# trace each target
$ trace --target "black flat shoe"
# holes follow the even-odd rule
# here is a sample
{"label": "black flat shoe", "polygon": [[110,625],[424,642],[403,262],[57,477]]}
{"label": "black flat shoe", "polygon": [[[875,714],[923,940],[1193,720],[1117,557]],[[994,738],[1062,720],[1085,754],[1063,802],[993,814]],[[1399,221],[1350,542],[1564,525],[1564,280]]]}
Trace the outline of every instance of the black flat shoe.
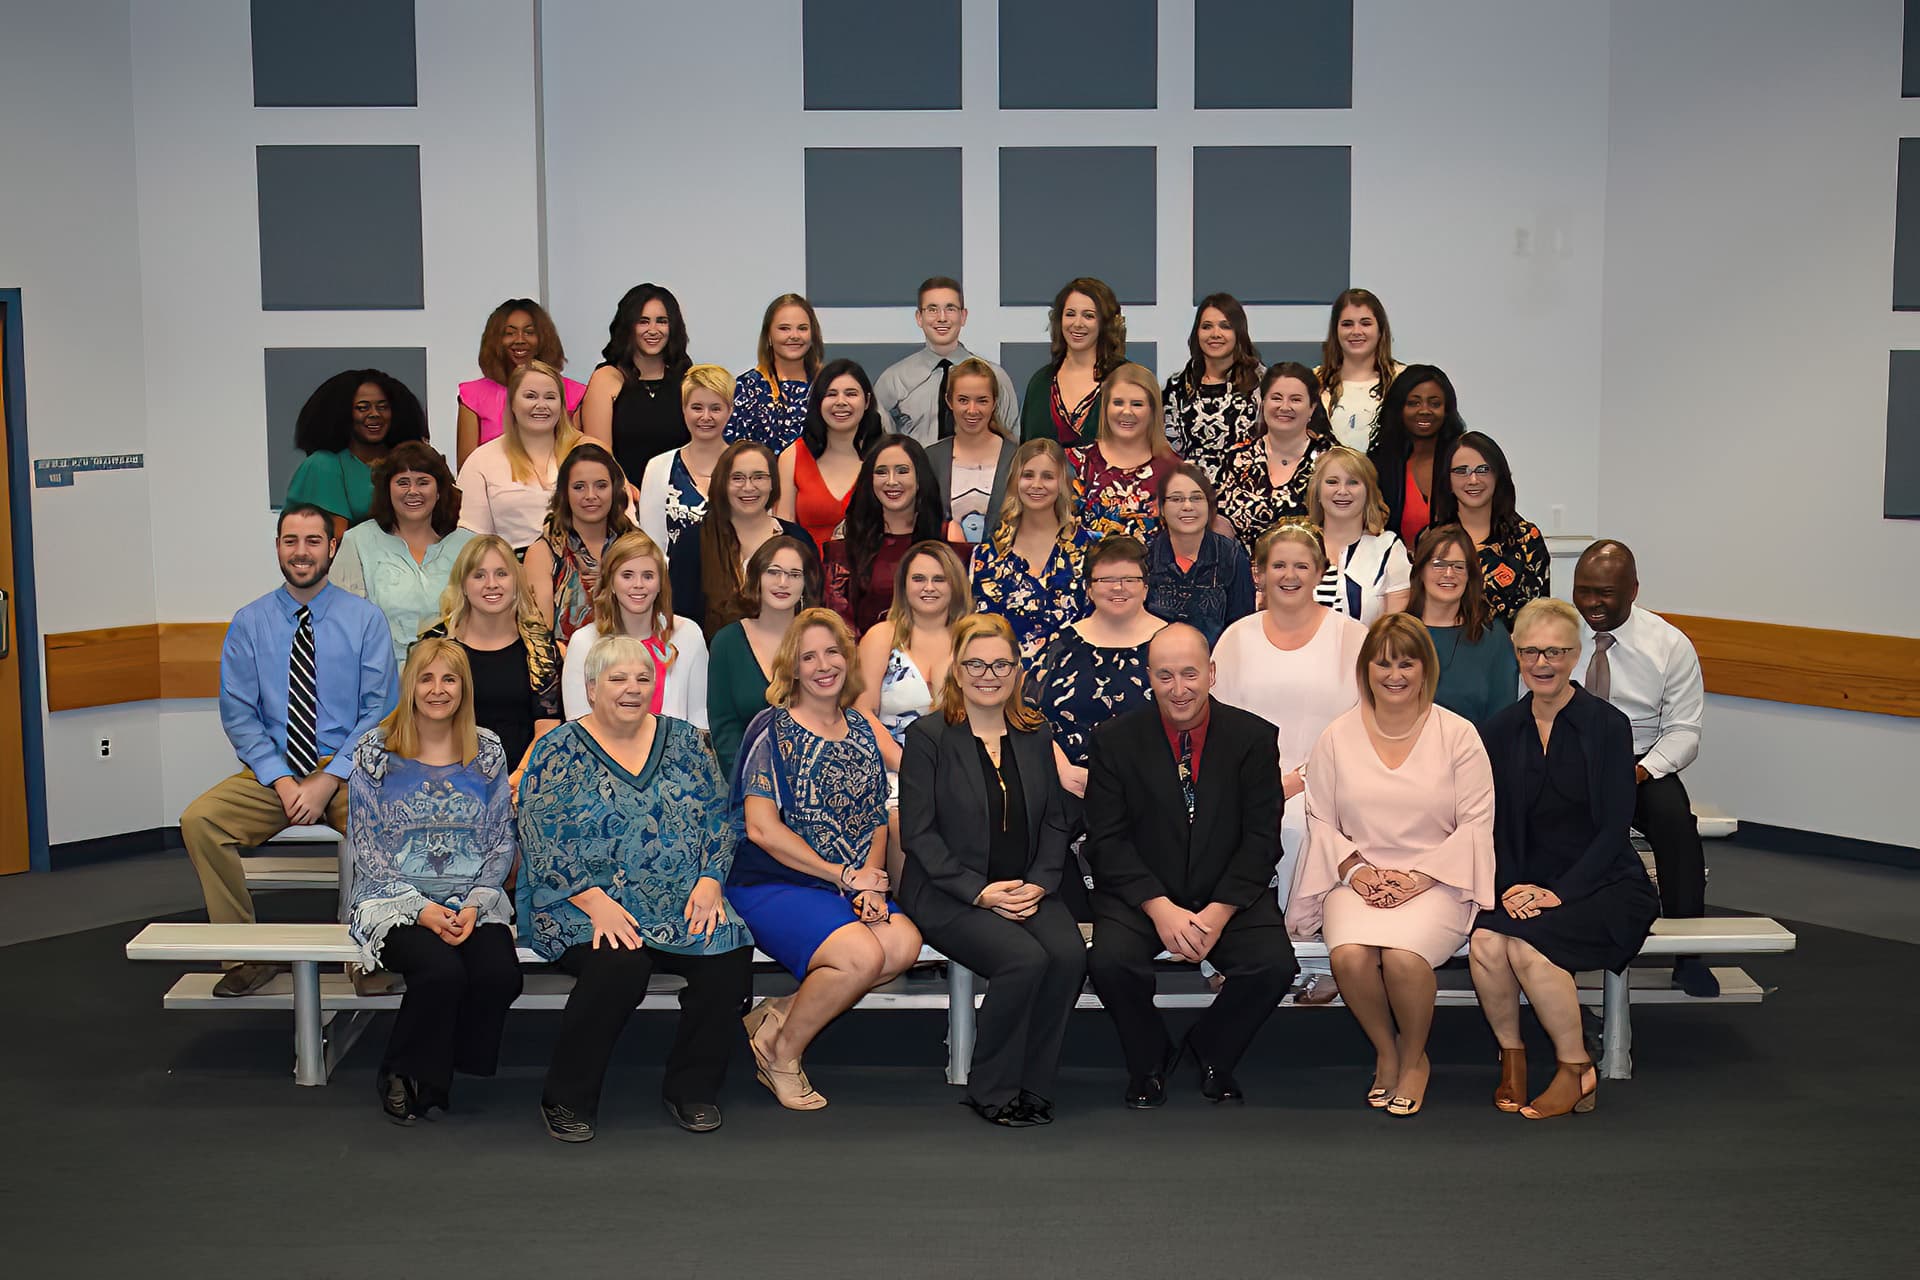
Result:
{"label": "black flat shoe", "polygon": [[1144,1076],[1130,1076],[1124,1103],[1130,1109],[1153,1109],[1165,1104],[1166,1082],[1178,1066],[1184,1047],[1184,1041],[1179,1045],[1169,1045],[1157,1070]]}
{"label": "black flat shoe", "polygon": [[988,1123],[1007,1128],[1019,1128],[1032,1127],[1036,1122],[1028,1111],[1016,1100],[1005,1105],[989,1106],[967,1097],[962,1103]]}
{"label": "black flat shoe", "polygon": [[414,1086],[404,1077],[382,1072],[377,1081],[377,1089],[383,1112],[392,1123],[410,1128],[416,1119],[425,1118],[419,1104]]}
{"label": "black flat shoe", "polygon": [[663,1099],[666,1111],[678,1126],[689,1132],[700,1133],[716,1130],[723,1124],[722,1110],[714,1102],[679,1102],[672,1099]]}
{"label": "black flat shoe", "polygon": [[547,1104],[542,1102],[540,1108],[543,1120],[551,1137],[563,1142],[576,1143],[590,1141],[596,1134],[591,1121],[567,1107]]}
{"label": "black flat shoe", "polygon": [[1022,1109],[1033,1124],[1043,1126],[1053,1123],[1052,1102],[1029,1091],[1022,1090],[1014,1104]]}
{"label": "black flat shoe", "polygon": [[1720,995],[1720,984],[1710,967],[1699,957],[1683,957],[1675,963],[1672,973],[1672,985],[1680,989],[1692,998],[1713,998]]}

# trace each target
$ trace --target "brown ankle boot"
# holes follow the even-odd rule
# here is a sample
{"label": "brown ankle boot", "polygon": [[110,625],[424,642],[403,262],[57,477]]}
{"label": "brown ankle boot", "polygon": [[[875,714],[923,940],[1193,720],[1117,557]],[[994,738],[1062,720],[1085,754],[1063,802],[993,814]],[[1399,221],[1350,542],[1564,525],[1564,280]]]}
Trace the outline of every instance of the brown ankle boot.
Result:
{"label": "brown ankle boot", "polygon": [[1494,1105],[1502,1112],[1511,1113],[1519,1111],[1526,1096],[1527,1072],[1526,1052],[1524,1048],[1507,1049],[1501,1048],[1500,1053],[1501,1076],[1493,1098]]}

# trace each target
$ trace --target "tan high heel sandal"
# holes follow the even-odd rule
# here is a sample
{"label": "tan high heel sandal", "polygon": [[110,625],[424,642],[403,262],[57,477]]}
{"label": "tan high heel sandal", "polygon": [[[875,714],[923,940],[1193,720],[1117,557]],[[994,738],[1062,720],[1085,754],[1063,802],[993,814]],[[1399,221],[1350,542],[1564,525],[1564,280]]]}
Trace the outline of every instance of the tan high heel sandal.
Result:
{"label": "tan high heel sandal", "polygon": [[1509,1049],[1501,1048],[1500,1053],[1501,1076],[1493,1097],[1493,1103],[1500,1112],[1513,1113],[1521,1110],[1526,1093],[1527,1071],[1526,1052],[1524,1048]]}
{"label": "tan high heel sandal", "polygon": [[[759,1017],[754,1033],[749,1036],[749,1046],[756,1063],[756,1079],[766,1087],[784,1108],[799,1111],[818,1110],[828,1105],[828,1100],[813,1087],[798,1063],[788,1071],[776,1066],[767,1047],[762,1044],[763,1038],[769,1040],[778,1034],[781,1021],[775,1010]],[[759,1012],[764,1003],[747,1016]],[[771,1033],[763,1037],[762,1031]]]}
{"label": "tan high heel sandal", "polygon": [[1583,1089],[1581,1082],[1586,1072],[1595,1070],[1593,1064],[1589,1062],[1557,1062],[1555,1077],[1546,1090],[1528,1106],[1521,1109],[1521,1114],[1528,1119],[1546,1119],[1568,1114],[1585,1114],[1593,1111],[1597,1104],[1597,1073],[1592,1087]]}

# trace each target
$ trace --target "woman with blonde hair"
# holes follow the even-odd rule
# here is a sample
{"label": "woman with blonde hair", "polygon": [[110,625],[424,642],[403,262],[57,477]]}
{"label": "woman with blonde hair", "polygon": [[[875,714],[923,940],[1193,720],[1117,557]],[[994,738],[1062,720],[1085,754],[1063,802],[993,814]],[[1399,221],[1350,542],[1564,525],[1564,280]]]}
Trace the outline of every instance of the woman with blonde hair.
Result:
{"label": "woman with blonde hair", "polygon": [[732,803],[737,844],[727,893],[761,948],[801,981],[795,994],[761,1002],[745,1019],[759,1080],[790,1110],[816,1110],[827,1103],[806,1078],[800,1059],[817,1033],[875,987],[900,975],[919,958],[920,932],[889,898],[885,769],[874,728],[852,706],[862,689],[852,635],[836,612],[816,607],[797,616],[774,660],[767,697],[770,706],[748,727],[732,784]]}
{"label": "woman with blonde hair", "polygon": [[670,557],[683,536],[697,528],[706,511],[713,472],[726,448],[725,429],[730,418],[735,384],[732,375],[719,365],[701,364],[690,367],[679,381],[680,404],[687,441],[679,447],[654,455],[639,482],[636,521]]}
{"label": "woman with blonde hair", "polygon": [[521,554],[541,535],[561,462],[581,437],[567,415],[563,400],[563,381],[558,369],[540,360],[530,360],[510,373],[503,434],[477,447],[460,467],[457,484],[462,493],[461,525],[477,533],[502,535]]}
{"label": "woman with blonde hair", "polygon": [[347,924],[366,967],[378,966],[407,977],[406,990],[378,1073],[378,1092],[384,1113],[397,1124],[410,1125],[435,1107],[446,1109],[454,1071],[483,1076],[494,1074],[506,1013],[522,988],[511,923],[514,914],[503,886],[514,866],[517,850],[507,759],[497,735],[476,725],[472,673],[463,647],[445,638],[416,643],[403,668],[397,707],[354,747],[345,844],[352,870]]}
{"label": "woman with blonde hair", "polygon": [[1314,590],[1319,604],[1369,625],[1384,614],[1404,611],[1411,592],[1411,568],[1406,546],[1386,527],[1388,512],[1373,465],[1366,456],[1340,445],[1324,451],[1315,463],[1307,495],[1307,518],[1321,529],[1329,562],[1322,580]]}
{"label": "woman with blonde hair", "polygon": [[654,659],[656,674],[652,687],[650,712],[686,720],[702,729],[708,728],[708,650],[698,625],[674,613],[665,554],[647,534],[635,530],[618,539],[608,551],[591,606],[591,616],[567,646],[561,678],[563,706],[567,720],[577,719],[589,710],[585,681],[586,660],[597,640],[622,633],[640,639]]}
{"label": "woman with blonde hair", "polygon": [[1050,438],[1023,442],[1013,454],[996,532],[973,548],[969,571],[976,610],[1005,617],[1014,631],[1023,663],[1032,664],[1061,629],[1087,614],[1091,607],[1080,581],[1081,556],[1097,540],[1083,528],[1074,513],[1072,489],[1065,452]]}
{"label": "woman with blonde hair", "polygon": [[1000,376],[991,364],[974,356],[953,365],[947,377],[947,404],[952,414],[954,434],[926,446],[926,453],[944,498],[950,537],[958,537],[970,547],[986,540],[999,527],[999,496],[1004,494],[1016,447],[1002,418]]}
{"label": "woman with blonde hair", "polygon": [[1494,902],[1494,790],[1488,756],[1472,723],[1433,703],[1440,668],[1425,625],[1405,613],[1393,613],[1371,625],[1356,666],[1361,703],[1332,722],[1316,743],[1306,771],[1308,841],[1294,870],[1287,908],[1288,931],[1297,941],[1323,935],[1342,997],[1375,1049],[1376,1063],[1367,1103],[1399,1118],[1416,1114],[1423,1105],[1430,1069],[1426,1051],[1437,989],[1434,971],[1463,945],[1478,913]]}
{"label": "woman with blonde hair", "polygon": [[1051,1096],[1068,1019],[1085,978],[1085,945],[1072,916],[1054,891],[1066,868],[1068,833],[1065,796],[1055,774],[1047,724],[1023,699],[1023,674],[1011,628],[1003,617],[974,615],[960,619],[951,630],[955,658],[942,682],[937,714],[924,715],[908,730],[902,771],[901,830],[905,854],[900,897],[941,952],[988,980],[988,993],[981,1007],[966,1102],[981,1118],[1005,1128],[1051,1122]]}
{"label": "woman with blonde hair", "polygon": [[1080,522],[1098,538],[1122,533],[1145,543],[1151,541],[1159,523],[1158,491],[1161,481],[1181,460],[1169,446],[1165,433],[1159,385],[1146,367],[1128,362],[1111,372],[1101,389],[1103,413],[1094,442],[1066,450],[1074,477],[1075,503]]}
{"label": "woman with blonde hair", "polygon": [[770,301],[764,313],[756,346],[756,366],[738,376],[728,434],[731,441],[751,441],[765,445],[777,455],[798,440],[806,423],[812,383],[824,363],[824,342],[815,310],[803,295],[787,292]]}
{"label": "woman with blonde hair", "polygon": [[472,673],[472,697],[476,721],[499,737],[516,787],[529,749],[538,738],[561,723],[559,683],[560,657],[548,626],[540,616],[522,568],[504,538],[491,534],[476,536],[457,556],[441,604],[441,621],[423,633],[423,638],[450,638],[465,651]]}
{"label": "woman with blonde hair", "polygon": [[[456,464],[463,466],[477,447],[502,435],[510,393],[508,386],[514,372],[534,360],[558,370],[565,368],[565,351],[551,317],[539,303],[529,298],[509,298],[494,309],[483,326],[477,362],[481,377],[458,385],[456,427]],[[565,411],[570,418],[577,416],[589,385],[563,378]]]}
{"label": "woman with blonde hair", "polygon": [[565,647],[574,632],[590,618],[605,555],[616,540],[637,530],[629,513],[630,497],[626,476],[610,453],[594,441],[582,439],[561,463],[541,538],[526,549],[524,564],[529,586],[558,643]]}

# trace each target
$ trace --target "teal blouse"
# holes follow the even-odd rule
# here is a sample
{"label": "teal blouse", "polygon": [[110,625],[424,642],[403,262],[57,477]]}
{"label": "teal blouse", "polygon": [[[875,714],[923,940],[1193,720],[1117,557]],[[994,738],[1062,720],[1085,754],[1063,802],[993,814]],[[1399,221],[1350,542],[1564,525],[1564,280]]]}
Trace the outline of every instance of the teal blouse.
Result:
{"label": "teal blouse", "polygon": [[1467,642],[1463,627],[1428,627],[1438,655],[1441,674],[1435,702],[1479,727],[1519,697],[1517,661],[1506,624],[1496,620],[1483,634],[1478,644]]}
{"label": "teal blouse", "polygon": [[310,503],[353,524],[367,519],[371,512],[373,485],[371,468],[349,451],[311,453],[300,465],[288,485],[284,504]]}
{"label": "teal blouse", "polygon": [[755,716],[767,709],[766,692],[769,681],[752,650],[741,624],[735,621],[715,634],[709,651],[707,693],[709,722],[715,751],[724,778],[731,779],[744,732]]}

